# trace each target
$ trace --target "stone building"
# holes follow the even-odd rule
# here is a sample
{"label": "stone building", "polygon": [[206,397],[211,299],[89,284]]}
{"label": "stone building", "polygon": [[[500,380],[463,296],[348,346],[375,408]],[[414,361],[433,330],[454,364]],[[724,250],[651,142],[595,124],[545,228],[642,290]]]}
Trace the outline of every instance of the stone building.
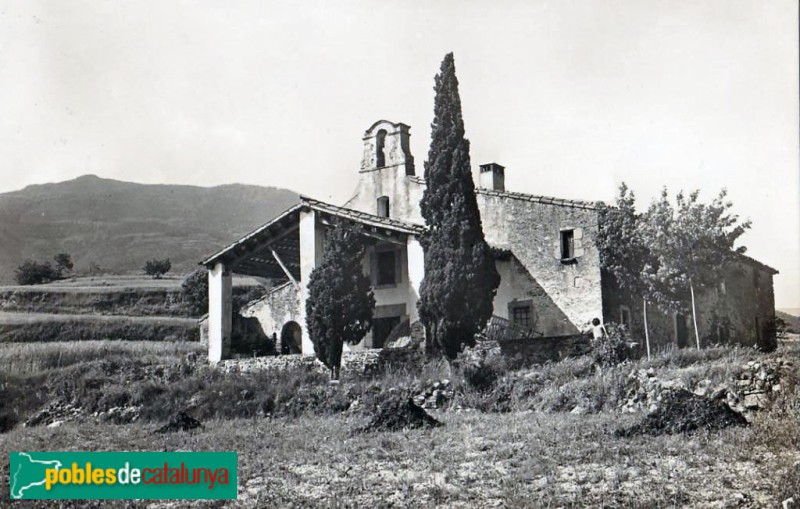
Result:
{"label": "stone building", "polygon": [[[417,174],[409,143],[410,127],[404,124],[380,120],[363,134],[364,150],[355,195],[341,207],[302,196],[301,202],[202,262],[209,270],[209,310],[208,321],[209,359],[215,362],[229,355],[231,331],[231,273],[268,278],[277,282],[266,296],[244,308],[243,315],[257,318],[267,336],[277,335],[285,349],[312,355],[313,346],[304,327],[308,277],[323,256],[326,229],[334,221],[346,221],[362,225],[371,242],[361,264],[372,279],[376,302],[373,329],[356,348],[381,348],[393,332],[418,321],[416,305],[424,270],[423,252],[418,239],[425,228],[419,205],[426,182]],[[494,249],[501,282],[494,300],[494,315],[538,336],[553,337],[579,333],[586,329],[593,318],[627,324],[636,333],[641,331],[641,303],[615,290],[601,272],[597,242],[599,206],[592,202],[560,199],[506,191],[504,166],[494,163],[481,165],[476,193],[486,240]],[[700,295],[700,334],[708,340],[733,341],[748,344],[760,341],[774,312],[772,277],[777,271],[744,256],[739,266],[733,268],[720,289]],[[689,344],[694,332],[686,316],[647,311],[653,336],[680,345]]]}

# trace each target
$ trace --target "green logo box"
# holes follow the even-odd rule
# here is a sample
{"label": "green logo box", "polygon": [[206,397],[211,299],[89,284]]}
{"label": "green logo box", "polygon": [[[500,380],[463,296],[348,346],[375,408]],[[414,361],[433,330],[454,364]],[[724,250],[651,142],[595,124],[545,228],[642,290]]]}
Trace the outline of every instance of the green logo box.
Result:
{"label": "green logo box", "polygon": [[79,499],[173,499],[237,499],[237,452],[10,452],[10,495],[12,500]]}

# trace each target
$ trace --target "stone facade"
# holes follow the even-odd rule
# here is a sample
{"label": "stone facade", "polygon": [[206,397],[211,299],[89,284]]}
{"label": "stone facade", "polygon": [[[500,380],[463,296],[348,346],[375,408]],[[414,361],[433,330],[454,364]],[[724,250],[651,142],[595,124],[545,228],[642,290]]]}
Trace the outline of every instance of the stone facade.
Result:
{"label": "stone facade", "polygon": [[[773,269],[746,257],[742,257],[724,271],[723,281],[714,288],[696,288],[696,303],[697,325],[702,346],[717,344],[734,344],[771,349],[774,339],[770,326],[774,313]],[[661,348],[672,345],[680,347],[696,345],[696,340],[690,305],[690,298],[687,291],[687,309],[679,313],[660,309],[652,304],[648,305],[647,321],[651,339],[651,348]],[[604,277],[603,314],[607,322],[623,323],[626,313],[630,318],[629,327],[637,340],[644,338],[644,305],[641,299],[618,289],[610,277]]]}
{"label": "stone facade", "polygon": [[[584,330],[593,318],[602,316],[602,294],[598,252],[594,242],[598,228],[598,210],[593,203],[548,198],[504,191],[504,167],[494,163],[481,166],[482,184],[491,188],[477,186],[477,200],[487,241],[491,246],[513,254],[505,259],[498,259],[497,266],[502,281],[494,302],[494,315],[513,320],[513,309],[528,306],[530,310],[530,322],[534,330],[548,336],[571,334]],[[379,199],[388,198],[388,217],[424,225],[419,205],[426,182],[414,174],[413,159],[408,150],[409,127],[380,120],[365,133],[365,147],[356,193],[344,206],[376,215],[379,211]],[[384,159],[386,166],[379,166],[375,140],[376,131],[387,131],[385,146],[393,148]],[[562,234],[565,230],[572,232],[572,255],[566,261],[561,254]]]}
{"label": "stone facade", "polygon": [[[322,259],[325,231],[334,215],[363,225],[371,241],[361,266],[372,279],[376,302],[373,331],[354,350],[381,347],[391,328],[418,321],[416,305],[424,272],[424,256],[417,237],[425,230],[420,205],[426,183],[417,173],[410,149],[410,127],[404,124],[380,120],[364,132],[364,152],[354,195],[342,208],[305,198],[301,204],[204,262],[210,271],[212,294],[208,338],[212,362],[224,358],[229,349],[230,320],[225,318],[225,292],[229,292],[229,266],[244,261],[249,271],[258,266],[273,274],[282,274],[268,258],[270,249],[289,281],[243,311],[245,315],[258,318],[266,336],[291,339],[304,354],[314,353],[305,326],[305,304],[308,277]],[[595,203],[510,192],[505,189],[505,167],[495,163],[481,165],[476,195],[486,240],[494,249],[501,283],[494,301],[494,314],[547,338],[574,336],[587,330],[593,317],[608,322],[628,323],[637,337],[642,334],[642,302],[616,289],[612,279],[602,274],[596,240],[599,227],[599,209]],[[724,287],[698,291],[698,327],[704,343],[730,342],[762,345],[767,338],[769,324],[774,312],[772,276],[776,271],[746,257],[726,274]],[[694,345],[694,335],[689,314],[664,313],[650,306],[648,320],[654,347]],[[288,268],[271,246],[273,242],[284,258],[296,263]],[[298,243],[285,240],[295,234]]]}

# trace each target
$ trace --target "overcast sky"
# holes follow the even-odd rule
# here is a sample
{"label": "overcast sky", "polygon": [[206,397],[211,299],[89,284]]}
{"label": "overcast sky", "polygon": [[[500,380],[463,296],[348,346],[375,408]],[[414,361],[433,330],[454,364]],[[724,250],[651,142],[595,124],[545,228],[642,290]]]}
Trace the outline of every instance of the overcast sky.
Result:
{"label": "overcast sky", "polygon": [[289,188],[316,198],[344,203],[355,189],[363,131],[380,118],[409,124],[419,174],[428,149],[433,100],[433,77],[445,52],[454,51],[473,165],[493,161],[506,165],[509,190],[569,198],[610,201],[620,181],[629,183],[644,208],[665,184],[672,191],[700,188],[708,201],[724,186],[741,217],[753,220],[753,228],[742,240],[750,255],[780,270],[775,282],[777,307],[800,307],[800,169],[798,141],[798,17],[796,0],[702,1],[665,0],[485,1],[278,1],[0,1],[0,192],[90,174],[143,183],[181,183],[207,186],[236,182]]}

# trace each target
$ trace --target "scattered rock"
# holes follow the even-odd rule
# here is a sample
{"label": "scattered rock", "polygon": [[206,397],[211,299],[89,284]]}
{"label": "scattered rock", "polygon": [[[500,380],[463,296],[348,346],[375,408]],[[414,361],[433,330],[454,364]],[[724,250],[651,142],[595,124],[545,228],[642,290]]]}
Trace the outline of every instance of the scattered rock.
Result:
{"label": "scattered rock", "polygon": [[63,423],[76,420],[83,415],[82,409],[70,403],[56,400],[49,403],[26,421],[23,426],[26,427],[43,426],[48,426],[54,423],[58,422],[57,426]]}
{"label": "scattered rock", "polygon": [[453,397],[454,393],[448,379],[444,379],[428,384],[414,394],[413,399],[415,404],[425,409],[436,409],[445,407]]}
{"label": "scattered rock", "polygon": [[165,433],[179,431],[187,431],[202,427],[202,424],[197,420],[182,411],[176,415],[164,426],[157,430],[158,433]]}
{"label": "scattered rock", "polygon": [[681,433],[690,433],[701,429],[716,430],[731,426],[747,426],[747,421],[740,413],[736,412],[722,402],[698,396],[681,388],[663,392],[661,401],[657,408],[646,416],[644,421],[627,429],[618,430],[615,434],[622,437],[640,434],[659,435]]}

